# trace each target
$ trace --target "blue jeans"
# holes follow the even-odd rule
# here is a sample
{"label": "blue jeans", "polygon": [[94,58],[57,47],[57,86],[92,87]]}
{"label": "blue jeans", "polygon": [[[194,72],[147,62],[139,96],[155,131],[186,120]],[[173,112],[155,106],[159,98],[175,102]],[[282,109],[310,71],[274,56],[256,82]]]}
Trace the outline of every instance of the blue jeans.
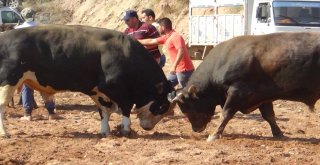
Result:
{"label": "blue jeans", "polygon": [[[21,92],[22,98],[22,103],[23,107],[25,110],[25,114],[27,115],[31,115],[32,111],[34,108],[34,90],[23,84]],[[45,99],[44,98],[45,102],[45,106],[49,113],[50,114],[54,114],[55,104],[53,100]],[[45,97],[43,96],[45,95],[41,94],[43,98]]]}
{"label": "blue jeans", "polygon": [[166,57],[163,53],[160,58],[160,60],[159,64],[162,69],[165,65],[166,61]]}
{"label": "blue jeans", "polygon": [[167,76],[167,78],[171,83],[174,88],[177,84],[179,84],[183,87],[185,87],[189,79],[193,72],[193,70],[191,71],[179,72],[175,74],[173,74],[169,73]]}

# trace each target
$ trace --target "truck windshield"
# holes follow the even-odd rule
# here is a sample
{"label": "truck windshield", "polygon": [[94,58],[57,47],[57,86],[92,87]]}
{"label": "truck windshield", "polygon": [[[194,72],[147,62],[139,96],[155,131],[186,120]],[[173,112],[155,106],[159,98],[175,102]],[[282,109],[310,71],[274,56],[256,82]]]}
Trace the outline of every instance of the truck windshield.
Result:
{"label": "truck windshield", "polygon": [[285,1],[281,2],[273,2],[273,7],[274,19],[275,25],[286,26],[320,26],[320,2],[305,2],[307,1],[302,2],[294,1],[296,2],[288,1]]}

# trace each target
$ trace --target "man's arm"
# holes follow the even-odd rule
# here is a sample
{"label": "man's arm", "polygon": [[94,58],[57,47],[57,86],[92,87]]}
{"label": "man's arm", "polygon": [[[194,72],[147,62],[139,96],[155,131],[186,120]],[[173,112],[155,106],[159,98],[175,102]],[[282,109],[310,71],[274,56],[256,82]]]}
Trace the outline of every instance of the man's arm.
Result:
{"label": "man's arm", "polygon": [[170,68],[170,73],[173,74],[176,72],[176,68],[178,64],[181,60],[183,56],[184,53],[183,48],[178,48],[178,50],[176,58],[173,64],[172,65],[171,70]]}
{"label": "man's arm", "polygon": [[138,40],[142,45],[147,46],[154,45],[158,45],[159,44],[157,40],[158,39],[140,39],[142,40]]}
{"label": "man's arm", "polygon": [[158,45],[144,45],[145,48],[148,49],[158,48]]}

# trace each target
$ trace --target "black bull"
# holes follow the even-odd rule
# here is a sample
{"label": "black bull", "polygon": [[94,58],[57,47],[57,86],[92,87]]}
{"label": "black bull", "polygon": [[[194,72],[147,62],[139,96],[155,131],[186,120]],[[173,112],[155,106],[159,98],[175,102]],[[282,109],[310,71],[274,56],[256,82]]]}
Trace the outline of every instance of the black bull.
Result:
{"label": "black bull", "polygon": [[283,135],[275,120],[275,114],[273,108],[272,101],[279,99],[298,101],[306,104],[312,112],[314,110],[314,106],[320,95],[320,33],[277,33],[273,34],[260,36],[244,36],[235,38],[217,45],[204,60],[193,74],[190,79],[187,85],[183,90],[171,95],[171,99],[177,102],[183,113],[188,117],[194,131],[199,132],[204,130],[214,114],[216,105],[220,105],[223,109],[221,113],[221,122],[216,131],[209,136],[207,141],[211,141],[215,139],[220,138],[226,125],[236,112],[249,113],[258,108],[263,118],[269,123],[274,137],[282,137]]}
{"label": "black bull", "polygon": [[130,130],[130,111],[134,104],[136,105],[140,124],[144,129],[152,129],[168,110],[170,103],[167,99],[167,94],[171,92],[172,88],[161,69],[142,45],[136,41],[116,31],[104,29],[81,26],[67,26],[52,25],[30,28],[14,30],[0,34],[0,135],[4,136],[8,135],[3,124],[4,108],[12,97],[15,89],[23,83],[27,84],[33,88],[47,94],[51,95],[57,92],[70,91],[81,92],[91,97],[102,112],[101,133],[107,135],[111,132],[108,123],[109,115],[114,112],[123,114],[122,132],[127,134]]}

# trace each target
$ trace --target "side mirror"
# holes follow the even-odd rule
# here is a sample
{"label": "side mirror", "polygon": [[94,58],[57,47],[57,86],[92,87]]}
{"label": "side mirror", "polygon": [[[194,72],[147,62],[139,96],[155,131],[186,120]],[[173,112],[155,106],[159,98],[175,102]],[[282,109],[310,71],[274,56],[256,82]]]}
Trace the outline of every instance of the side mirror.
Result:
{"label": "side mirror", "polygon": [[268,19],[270,16],[270,5],[266,3],[262,3],[264,4],[259,4],[259,5],[256,11],[256,17],[258,20],[259,21],[266,23],[267,23]]}
{"label": "side mirror", "polygon": [[263,5],[262,7],[261,5],[261,19],[267,19],[269,17],[268,6],[267,5]]}

